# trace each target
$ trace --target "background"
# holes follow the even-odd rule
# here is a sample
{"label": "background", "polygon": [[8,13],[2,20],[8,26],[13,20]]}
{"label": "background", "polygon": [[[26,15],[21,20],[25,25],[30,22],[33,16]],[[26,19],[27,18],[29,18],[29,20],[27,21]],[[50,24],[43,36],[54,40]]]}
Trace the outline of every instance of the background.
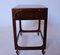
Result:
{"label": "background", "polygon": [[30,0],[9,0],[3,1],[5,0],[0,0],[0,26],[7,26],[12,25],[12,13],[11,15],[12,10],[11,12],[12,7],[15,7],[16,5],[23,4],[42,4],[46,6],[46,8],[47,6],[49,10],[48,11],[48,19],[50,23],[55,24],[60,24],[60,10],[59,12],[60,8],[60,5],[59,7],[60,3],[59,4],[60,0],[52,0],[54,1],[50,0],[32,0],[34,1]]}
{"label": "background", "polygon": [[[59,35],[60,31],[60,0],[0,0],[0,55],[16,55],[14,47],[13,33],[12,29],[13,31],[12,26],[12,8],[16,6],[16,5],[23,4],[42,4],[47,7],[48,7],[48,30],[47,33],[48,31],[47,36],[47,50],[46,55],[60,55],[60,51],[59,53],[60,49],[60,46],[59,48],[60,44],[60,33]],[[30,54],[34,55],[33,54],[37,55],[37,54],[40,55],[40,52],[39,51],[35,51],[38,53],[35,54],[34,50],[32,53],[32,51],[28,52],[30,51],[25,52],[27,51],[23,51],[23,55],[25,54],[30,55],[28,54],[32,55]],[[29,22],[29,24],[33,24],[31,23],[35,24],[33,22]],[[25,23],[27,23],[26,21]]]}

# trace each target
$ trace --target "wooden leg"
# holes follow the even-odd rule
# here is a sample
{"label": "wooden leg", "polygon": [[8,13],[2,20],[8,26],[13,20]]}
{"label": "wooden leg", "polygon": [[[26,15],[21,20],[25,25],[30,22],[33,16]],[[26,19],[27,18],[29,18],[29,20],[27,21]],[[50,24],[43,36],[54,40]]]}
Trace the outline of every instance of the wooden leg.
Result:
{"label": "wooden leg", "polygon": [[21,20],[19,20],[19,22],[20,34],[22,37],[22,26],[21,28],[22,24],[21,26]]}
{"label": "wooden leg", "polygon": [[13,17],[13,28],[14,40],[15,50],[17,46],[17,38],[16,27],[16,21]]}
{"label": "wooden leg", "polygon": [[46,50],[46,42],[47,30],[47,20],[48,19],[44,20],[44,33],[43,44],[43,45]]}
{"label": "wooden leg", "polygon": [[43,41],[43,45],[42,54],[45,55],[45,53],[44,49],[46,49],[46,42],[47,30],[47,19],[45,19],[44,22],[44,34]]}

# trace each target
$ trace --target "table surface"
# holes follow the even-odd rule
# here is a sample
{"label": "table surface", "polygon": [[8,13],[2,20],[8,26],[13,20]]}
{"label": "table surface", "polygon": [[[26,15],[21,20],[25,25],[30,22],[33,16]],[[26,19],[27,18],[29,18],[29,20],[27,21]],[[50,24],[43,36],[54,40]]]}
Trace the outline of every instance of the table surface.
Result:
{"label": "table surface", "polygon": [[24,4],[26,5],[18,5],[13,8],[48,8],[43,5],[41,5],[39,4],[40,5],[29,4],[30,5],[26,4],[28,5]]}

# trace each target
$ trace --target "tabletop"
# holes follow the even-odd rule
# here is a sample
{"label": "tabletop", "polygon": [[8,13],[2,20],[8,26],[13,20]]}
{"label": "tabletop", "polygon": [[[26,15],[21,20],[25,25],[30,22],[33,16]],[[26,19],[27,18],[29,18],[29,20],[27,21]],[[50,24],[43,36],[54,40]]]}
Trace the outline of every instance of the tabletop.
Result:
{"label": "tabletop", "polygon": [[32,4],[34,5],[30,4],[31,5],[18,5],[13,8],[48,8],[43,5],[38,4],[40,5],[36,5]]}

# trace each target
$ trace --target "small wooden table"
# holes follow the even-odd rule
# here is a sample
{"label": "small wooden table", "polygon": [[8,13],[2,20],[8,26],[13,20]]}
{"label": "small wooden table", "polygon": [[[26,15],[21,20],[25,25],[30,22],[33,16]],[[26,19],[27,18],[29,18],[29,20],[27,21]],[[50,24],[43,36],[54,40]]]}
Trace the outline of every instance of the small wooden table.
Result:
{"label": "small wooden table", "polygon": [[[48,12],[48,8],[43,6],[44,5],[17,5],[16,7],[12,8],[12,14],[13,26],[14,40],[15,47],[17,55],[19,55],[18,49],[19,50],[42,50],[43,55],[45,54],[44,48],[45,50],[46,48],[46,41],[47,27],[47,20]],[[40,31],[43,41],[43,45],[42,46],[30,47],[22,47],[17,45],[17,41],[20,33],[22,36],[22,32],[38,32],[38,36]],[[21,24],[21,20],[39,20],[38,29],[39,30],[22,30]],[[44,20],[44,32],[43,30],[44,34],[43,36],[42,33],[40,29],[40,21],[43,20]],[[19,26],[20,29],[17,37],[16,28],[16,20],[19,20],[20,28]]]}

